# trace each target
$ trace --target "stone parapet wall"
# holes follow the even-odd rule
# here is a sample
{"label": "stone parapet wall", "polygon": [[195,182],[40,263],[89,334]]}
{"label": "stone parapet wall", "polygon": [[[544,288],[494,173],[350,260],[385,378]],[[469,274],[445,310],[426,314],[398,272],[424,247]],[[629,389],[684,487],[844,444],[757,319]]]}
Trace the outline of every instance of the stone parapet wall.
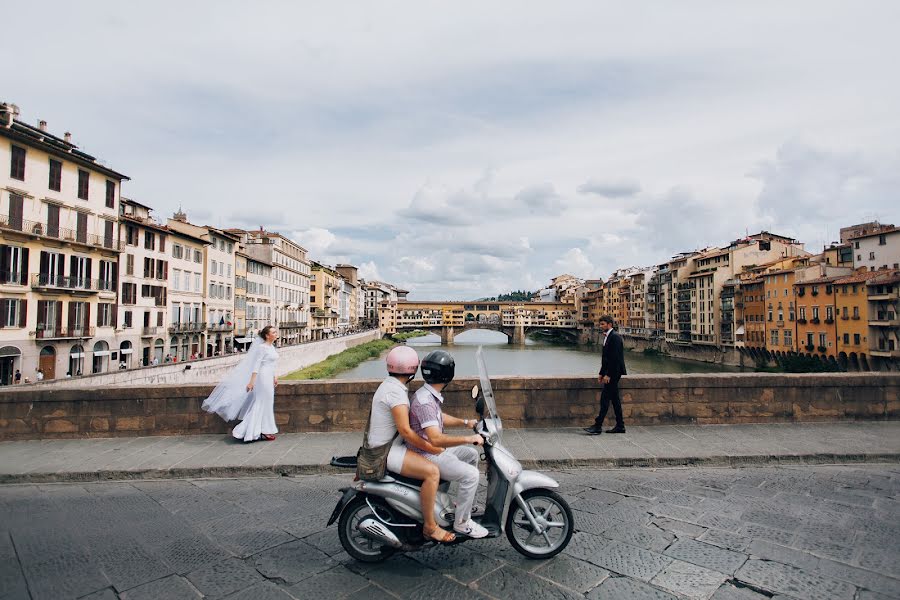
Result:
{"label": "stone parapet wall", "polygon": [[[900,374],[845,374],[803,375],[765,374],[656,375],[628,376],[620,383],[626,425],[756,423],[900,419]],[[0,392],[0,439],[25,439],[226,433],[230,427],[216,416],[203,413],[199,406],[214,386],[195,384],[134,387],[101,387],[93,389],[55,389],[23,388]],[[599,386],[595,378],[553,377],[505,377],[492,381],[505,428],[548,428],[590,425],[599,405]],[[377,381],[286,382],[278,387],[275,406],[278,426],[284,432],[362,431]],[[464,417],[474,415],[469,391],[475,379],[455,380],[446,394],[446,412]]]}

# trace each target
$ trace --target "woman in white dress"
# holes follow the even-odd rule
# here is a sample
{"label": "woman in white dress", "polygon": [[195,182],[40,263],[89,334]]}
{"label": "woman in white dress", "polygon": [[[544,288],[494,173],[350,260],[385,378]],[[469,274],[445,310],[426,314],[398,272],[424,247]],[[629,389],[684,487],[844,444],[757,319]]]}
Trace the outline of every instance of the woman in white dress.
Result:
{"label": "woman in white dress", "polygon": [[255,340],[246,356],[228,376],[220,383],[203,403],[202,408],[206,411],[218,414],[227,421],[242,420],[232,431],[233,437],[250,443],[260,439],[268,441],[274,440],[278,431],[274,416],[274,391],[278,383],[275,371],[278,355],[273,344],[278,337],[276,329],[271,325],[263,328],[258,334],[260,339]]}

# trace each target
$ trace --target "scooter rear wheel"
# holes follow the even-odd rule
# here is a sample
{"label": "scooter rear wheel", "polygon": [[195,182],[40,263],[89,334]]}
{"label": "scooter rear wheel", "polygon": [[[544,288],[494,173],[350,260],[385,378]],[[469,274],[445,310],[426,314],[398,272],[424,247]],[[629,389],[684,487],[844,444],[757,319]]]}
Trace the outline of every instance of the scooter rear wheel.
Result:
{"label": "scooter rear wheel", "polygon": [[547,559],[560,553],[568,544],[574,532],[574,519],[567,501],[557,493],[547,489],[531,489],[522,493],[523,499],[545,530],[540,534],[536,533],[527,515],[515,500],[510,507],[505,527],[508,540],[515,550],[528,558],[537,559]]}
{"label": "scooter rear wheel", "polygon": [[365,536],[357,527],[362,520],[369,516],[374,516],[374,512],[363,497],[357,497],[347,505],[340,517],[338,524],[339,539],[344,550],[354,559],[364,562],[374,563],[383,561],[395,553],[395,549]]}

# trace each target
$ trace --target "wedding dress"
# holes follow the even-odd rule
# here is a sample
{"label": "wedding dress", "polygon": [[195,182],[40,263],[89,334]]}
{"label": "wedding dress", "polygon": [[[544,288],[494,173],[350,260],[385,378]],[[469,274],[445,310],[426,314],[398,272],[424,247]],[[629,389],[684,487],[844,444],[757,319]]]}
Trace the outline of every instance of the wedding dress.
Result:
{"label": "wedding dress", "polygon": [[[250,441],[258,439],[261,434],[274,434],[278,432],[274,416],[274,378],[278,354],[273,345],[259,341],[254,341],[247,355],[213,391],[202,405],[203,410],[217,414],[227,421],[242,420],[233,430],[232,434],[235,438]],[[246,387],[253,373],[257,373],[253,391],[247,392]]]}

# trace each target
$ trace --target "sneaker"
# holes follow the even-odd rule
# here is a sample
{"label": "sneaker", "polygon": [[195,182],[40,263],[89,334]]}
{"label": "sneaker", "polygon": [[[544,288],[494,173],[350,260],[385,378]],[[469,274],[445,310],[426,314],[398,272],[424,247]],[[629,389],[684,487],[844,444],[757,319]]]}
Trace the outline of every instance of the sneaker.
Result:
{"label": "sneaker", "polygon": [[465,524],[461,526],[457,524],[454,524],[454,530],[455,532],[471,538],[477,539],[486,537],[489,533],[485,528],[471,519],[469,519]]}

